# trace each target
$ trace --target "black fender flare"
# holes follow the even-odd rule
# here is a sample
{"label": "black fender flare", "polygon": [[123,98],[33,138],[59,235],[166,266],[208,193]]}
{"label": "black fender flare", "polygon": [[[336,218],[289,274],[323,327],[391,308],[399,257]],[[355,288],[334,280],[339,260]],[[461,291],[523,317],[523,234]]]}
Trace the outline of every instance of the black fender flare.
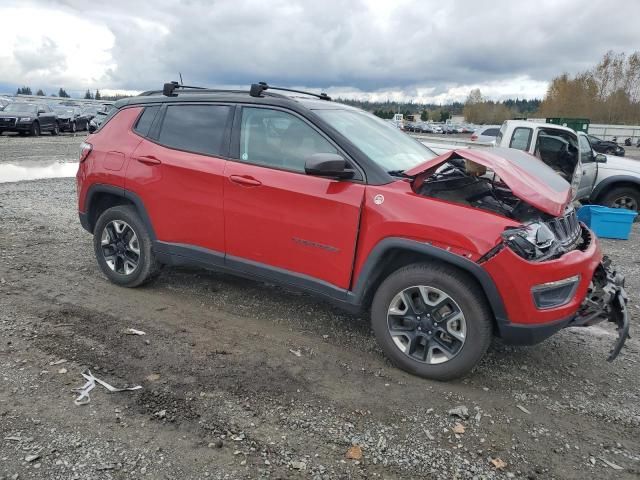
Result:
{"label": "black fender flare", "polygon": [[349,294],[352,303],[362,304],[369,288],[376,279],[376,275],[385,263],[384,257],[392,250],[401,250],[419,254],[427,258],[450,264],[470,274],[478,283],[484,292],[496,320],[498,328],[510,323],[508,319],[502,298],[492,278],[484,268],[476,263],[462,256],[432,245],[428,243],[397,237],[389,237],[380,241],[371,251],[359,275],[353,290]]}
{"label": "black fender flare", "polygon": [[102,184],[94,184],[89,188],[85,198],[84,207],[84,213],[80,213],[82,226],[91,233],[93,233],[93,226],[88,217],[93,202],[97,194],[102,193],[106,193],[114,196],[121,197],[133,203],[151,238],[154,243],[157,239],[152,223],[142,199],[135,193],[125,189],[126,188]]}
{"label": "black fender flare", "polygon": [[594,202],[598,200],[605,192],[611,188],[616,184],[623,183],[631,183],[636,185],[640,190],[640,178],[629,175],[614,175],[606,178],[597,184],[590,196],[590,201]]}

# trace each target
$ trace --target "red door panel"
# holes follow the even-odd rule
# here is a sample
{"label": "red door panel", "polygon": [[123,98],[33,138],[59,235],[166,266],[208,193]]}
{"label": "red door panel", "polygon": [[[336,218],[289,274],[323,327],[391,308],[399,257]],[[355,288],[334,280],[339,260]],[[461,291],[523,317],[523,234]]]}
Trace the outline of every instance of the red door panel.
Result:
{"label": "red door panel", "polygon": [[337,181],[303,174],[229,161],[225,170],[225,230],[227,255],[249,260],[303,274],[325,281],[342,288],[348,288],[349,284],[358,229],[360,210],[365,189],[364,185],[343,181]]}
{"label": "red door panel", "polygon": [[171,149],[143,139],[128,164],[125,188],[140,196],[147,210],[158,240],[168,242],[193,245],[224,253],[223,187],[224,159]]}

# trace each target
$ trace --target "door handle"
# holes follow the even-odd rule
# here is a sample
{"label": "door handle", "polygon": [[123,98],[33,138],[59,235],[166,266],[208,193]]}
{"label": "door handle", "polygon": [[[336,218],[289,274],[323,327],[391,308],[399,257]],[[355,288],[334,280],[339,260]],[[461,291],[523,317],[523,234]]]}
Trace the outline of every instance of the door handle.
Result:
{"label": "door handle", "polygon": [[136,160],[141,163],[149,165],[157,165],[161,163],[159,159],[152,155],[144,155],[146,156],[135,157],[135,161]]}
{"label": "door handle", "polygon": [[259,186],[263,184],[258,180],[254,178],[249,176],[231,175],[230,174],[229,180],[230,178],[230,181],[241,185],[248,186]]}

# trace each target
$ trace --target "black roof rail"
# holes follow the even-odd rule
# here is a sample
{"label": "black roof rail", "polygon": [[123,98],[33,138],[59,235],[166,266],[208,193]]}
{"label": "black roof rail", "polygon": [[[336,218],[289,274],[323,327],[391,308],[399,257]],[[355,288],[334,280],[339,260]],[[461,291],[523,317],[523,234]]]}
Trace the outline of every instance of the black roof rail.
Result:
{"label": "black roof rail", "polygon": [[316,97],[322,100],[331,101],[331,97],[329,97],[325,92],[318,94],[310,92],[292,89],[280,87],[271,86],[264,82],[259,82],[256,84],[252,84],[249,92],[251,96],[256,97],[260,97],[264,91],[269,90],[275,90],[284,91],[303,94]]}

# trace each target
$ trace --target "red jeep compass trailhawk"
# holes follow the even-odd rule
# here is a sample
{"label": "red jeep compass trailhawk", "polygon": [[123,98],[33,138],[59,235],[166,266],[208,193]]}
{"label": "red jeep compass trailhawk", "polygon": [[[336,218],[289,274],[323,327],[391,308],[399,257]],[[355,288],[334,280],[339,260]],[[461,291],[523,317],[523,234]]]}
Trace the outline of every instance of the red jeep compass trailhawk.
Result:
{"label": "red jeep compass trailhawk", "polygon": [[623,278],[612,270],[592,233],[575,218],[570,184],[535,157],[513,149],[456,150],[437,157],[431,150],[385,122],[361,110],[332,102],[326,95],[284,96],[265,84],[253,84],[250,91],[220,91],[170,85],[162,90],[119,101],[101,127],[82,144],[77,181],[80,222],[94,237],[95,255],[102,271],[113,283],[134,288],[158,274],[161,265],[197,265],[305,289],[355,312],[370,310],[372,327],[384,352],[395,364],[412,373],[433,379],[450,379],[467,373],[482,358],[494,334],[513,344],[534,344],[566,326],[587,326],[606,319],[617,324],[619,335],[609,358],[616,357],[629,333]]}

